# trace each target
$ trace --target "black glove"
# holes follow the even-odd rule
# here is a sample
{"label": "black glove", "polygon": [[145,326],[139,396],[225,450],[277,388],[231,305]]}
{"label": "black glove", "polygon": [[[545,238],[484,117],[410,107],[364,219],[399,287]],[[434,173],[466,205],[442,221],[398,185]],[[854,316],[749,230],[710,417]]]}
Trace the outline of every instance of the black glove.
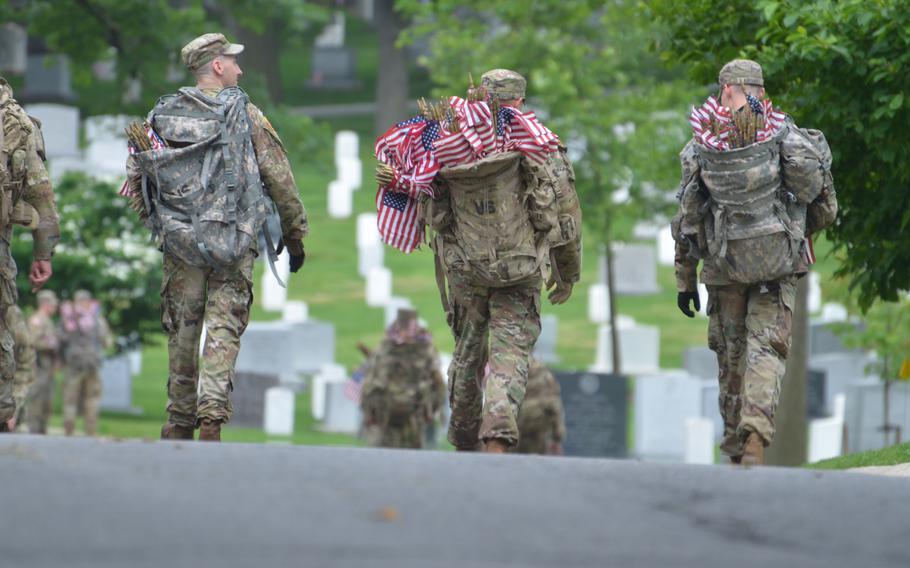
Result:
{"label": "black glove", "polygon": [[690,301],[694,301],[694,307],[696,312],[701,310],[700,299],[698,292],[679,292],[678,295],[677,302],[678,306],[682,313],[691,318],[695,317],[695,313],[689,308]]}
{"label": "black glove", "polygon": [[296,239],[288,242],[287,247],[290,257],[290,271],[295,274],[304,265],[305,259],[305,249],[302,240]]}
{"label": "black glove", "polygon": [[281,239],[280,237],[276,247],[275,254],[276,256],[280,256],[284,250],[285,247],[283,237]]}

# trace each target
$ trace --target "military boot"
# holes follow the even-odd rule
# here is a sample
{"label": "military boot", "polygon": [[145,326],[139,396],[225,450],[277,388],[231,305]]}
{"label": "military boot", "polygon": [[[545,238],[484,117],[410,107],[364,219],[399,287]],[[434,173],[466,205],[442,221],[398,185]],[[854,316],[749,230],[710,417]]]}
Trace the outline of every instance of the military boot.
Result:
{"label": "military boot", "polygon": [[744,452],[741,458],[741,464],[746,466],[763,465],[764,461],[763,456],[764,448],[764,444],[761,436],[753,432],[749,434],[744,447]]}
{"label": "military boot", "polygon": [[478,452],[483,451],[483,444],[479,442],[476,445],[464,447],[456,446],[455,449],[458,452]]}
{"label": "military boot", "polygon": [[485,443],[485,447],[483,451],[486,453],[500,454],[507,453],[509,448],[509,444],[503,440],[494,438],[489,440]]}
{"label": "military boot", "polygon": [[6,433],[10,432],[7,421],[0,421],[0,433]]}
{"label": "military boot", "polygon": [[221,442],[221,421],[205,418],[201,422],[199,429],[199,434],[198,441],[214,441]]}
{"label": "military boot", "polygon": [[184,440],[194,440],[194,428],[191,426],[185,426],[169,422],[166,422],[161,429],[161,439]]}

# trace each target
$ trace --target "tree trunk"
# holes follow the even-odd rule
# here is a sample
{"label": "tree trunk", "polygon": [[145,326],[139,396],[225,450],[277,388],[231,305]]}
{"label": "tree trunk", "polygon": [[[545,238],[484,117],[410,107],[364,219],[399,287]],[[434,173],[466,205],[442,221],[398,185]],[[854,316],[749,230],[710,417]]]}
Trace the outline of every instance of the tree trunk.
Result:
{"label": "tree trunk", "polygon": [[384,131],[391,125],[407,118],[409,79],[407,53],[395,45],[400,32],[404,29],[405,23],[399,14],[394,11],[394,0],[376,0],[374,6],[374,19],[378,40],[380,68],[376,86],[376,96],[377,106],[375,132],[378,134]]}
{"label": "tree trunk", "polygon": [[807,375],[808,311],[808,276],[798,280],[796,299],[792,325],[792,342],[780,396],[780,402],[776,416],[776,434],[773,442],[766,452],[766,463],[774,465],[793,466],[803,465],[807,458],[807,428],[806,405]]}
{"label": "tree trunk", "polygon": [[609,321],[611,337],[612,368],[615,375],[622,375],[619,331],[617,327],[616,316],[615,286],[614,268],[612,246],[612,240],[608,236],[606,246],[606,281],[608,293],[609,315]]}
{"label": "tree trunk", "polygon": [[245,50],[240,56],[241,68],[245,66],[264,78],[266,88],[273,103],[283,103],[284,94],[280,60],[282,43],[281,38],[284,26],[280,20],[270,20],[261,34],[242,26],[238,26],[238,38],[237,42],[245,45]]}

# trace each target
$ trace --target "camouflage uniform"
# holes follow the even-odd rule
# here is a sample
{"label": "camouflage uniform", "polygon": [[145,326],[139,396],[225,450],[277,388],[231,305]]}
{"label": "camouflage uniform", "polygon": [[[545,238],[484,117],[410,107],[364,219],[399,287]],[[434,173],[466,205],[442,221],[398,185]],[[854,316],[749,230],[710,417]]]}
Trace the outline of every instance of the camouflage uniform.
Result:
{"label": "camouflage uniform", "polygon": [[[168,336],[169,369],[167,410],[170,424],[192,428],[204,419],[227,423],[232,411],[229,394],[232,389],[235,362],[240,348],[240,338],[246,328],[253,299],[253,263],[258,251],[252,250],[232,267],[224,268],[191,266],[165,251],[161,292],[161,323]],[[275,130],[261,111],[251,103],[247,106],[252,131],[251,136],[261,179],[278,209],[284,243],[299,242],[308,232],[307,218],[285,149]],[[243,45],[228,43],[222,34],[205,34],[187,44],[181,52],[184,63],[192,70],[206,64],[219,54],[236,55],[242,51]],[[127,169],[133,182],[139,178],[139,170],[131,160]],[[207,333],[201,359],[198,352],[203,324]],[[201,89],[207,96],[216,96],[220,89]]]}
{"label": "camouflage uniform", "polygon": [[[700,276],[708,291],[707,313],[709,317],[708,342],[718,359],[720,392],[719,403],[724,429],[721,451],[734,459],[743,455],[744,445],[750,433],[758,434],[765,446],[770,445],[775,433],[774,417],[779,401],[780,387],[791,342],[792,318],[797,278],[808,272],[808,265],[802,256],[794,263],[792,273],[771,281],[749,284],[732,281],[718,260],[706,253],[706,220],[694,222],[689,212],[706,211],[708,195],[694,141],[689,142],[680,154],[682,177],[680,192],[680,213],[673,219],[673,230],[677,238],[675,260],[677,291],[682,292],[697,292],[698,260],[704,261]],[[781,142],[780,174],[789,189],[817,183],[821,172],[817,164],[808,169],[798,160],[790,160],[786,150],[793,134],[789,133]],[[720,75],[720,84],[762,84],[761,68],[754,62],[737,60],[725,66]],[[748,260],[739,258],[746,265]]]}
{"label": "camouflage uniform", "polygon": [[0,211],[11,211],[10,219],[0,219],[0,425],[14,416],[16,407],[13,395],[13,384],[15,371],[14,340],[11,326],[6,318],[9,308],[17,303],[16,275],[17,268],[10,252],[13,223],[25,225],[33,230],[33,259],[49,261],[59,237],[59,225],[53,193],[43,159],[44,146],[39,124],[31,119],[15,100],[7,82],[0,77],[0,116],[2,120],[2,138],[0,142],[0,177],[3,205]]}
{"label": "camouflage uniform", "polygon": [[[449,371],[449,395],[452,411],[447,439],[457,448],[467,450],[477,448],[480,442],[497,440],[510,446],[517,445],[519,436],[517,418],[526,387],[529,358],[540,332],[540,298],[543,270],[531,270],[525,278],[506,285],[483,285],[484,280],[495,281],[495,273],[512,259],[503,257],[499,268],[475,259],[466,259],[462,251],[467,248],[480,249],[489,243],[466,243],[456,235],[458,230],[453,207],[454,199],[448,190],[443,170],[435,199],[425,201],[425,215],[437,235],[433,243],[438,262],[444,267],[451,304],[448,316],[457,343]],[[531,239],[539,246],[560,228],[553,180],[542,173],[548,170],[531,165],[522,158],[517,180],[501,179],[496,184],[516,184],[515,191],[527,196],[524,205],[533,235]],[[504,101],[524,98],[525,79],[513,71],[498,69],[483,74],[482,85],[492,97]],[[564,270],[567,282],[577,277],[567,265]],[[481,385],[487,363],[490,369],[485,386]],[[522,273],[513,263],[504,270]]]}
{"label": "camouflage uniform", "polygon": [[424,448],[426,425],[434,419],[445,401],[445,387],[439,368],[439,357],[429,332],[412,320],[410,325],[397,321],[391,325],[385,338],[371,360],[363,385],[361,402],[364,418],[366,439],[370,446],[397,448]]}
{"label": "camouflage uniform", "polygon": [[518,422],[520,434],[520,441],[515,451],[519,453],[536,454],[548,454],[561,453],[559,449],[565,436],[564,414],[559,385],[552,373],[541,361],[531,358],[526,393],[519,413]]}
{"label": "camouflage uniform", "polygon": [[26,407],[29,391],[35,380],[35,370],[36,354],[29,328],[19,306],[10,306],[7,315],[7,319],[14,333],[16,368],[14,382],[14,397],[16,404],[16,417],[17,423],[21,424],[27,415]]}
{"label": "camouflage uniform", "polygon": [[108,324],[101,315],[97,303],[87,308],[79,306],[80,300],[88,301],[92,300],[87,292],[81,291],[76,294],[76,307],[65,301],[61,306],[60,337],[64,367],[63,396],[63,408],[64,426],[68,435],[73,433],[77,416],[81,408],[84,419],[85,433],[90,436],[96,433],[102,390],[100,374],[103,352],[112,343]]}
{"label": "camouflage uniform", "polygon": [[[29,396],[28,425],[30,433],[46,433],[48,424],[52,411],[55,386],[54,377],[60,356],[59,338],[57,334],[57,329],[52,318],[37,310],[28,320],[36,353],[35,376],[35,381]],[[51,291],[42,291],[39,295],[39,305],[43,300],[56,302],[56,296]]]}

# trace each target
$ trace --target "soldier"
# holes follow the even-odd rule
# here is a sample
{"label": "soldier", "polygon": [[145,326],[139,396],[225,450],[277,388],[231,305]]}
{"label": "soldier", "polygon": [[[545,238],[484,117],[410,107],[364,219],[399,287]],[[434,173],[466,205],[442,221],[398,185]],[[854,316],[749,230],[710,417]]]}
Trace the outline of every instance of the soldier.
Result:
{"label": "soldier", "polygon": [[[435,198],[424,203],[425,215],[436,235],[431,243],[437,258],[437,270],[444,269],[452,302],[450,307],[441,283],[440,290],[457,344],[449,372],[449,393],[452,412],[447,439],[459,450],[502,453],[519,442],[517,419],[527,380],[528,359],[540,332],[540,292],[548,264],[552,270],[550,302],[563,303],[570,296],[580,268],[580,213],[576,196],[573,212],[562,210],[575,194],[574,176],[564,150],[550,154],[549,160],[540,167],[516,152],[498,152],[468,165],[442,168],[437,176],[438,190]],[[520,109],[524,103],[526,80],[514,71],[499,69],[484,73],[481,84],[494,107]],[[487,362],[491,370],[482,394],[481,382]]]}
{"label": "soldier", "polygon": [[527,387],[518,418],[520,437],[518,445],[515,449],[516,453],[562,455],[562,443],[565,437],[564,412],[560,392],[560,387],[553,374],[542,362],[532,357],[529,366]]}
{"label": "soldier", "polygon": [[[305,262],[303,239],[307,233],[307,219],[284,147],[272,125],[237,85],[242,72],[236,59],[245,47],[229,43],[221,33],[207,33],[189,42],[181,51],[182,61],[197,79],[195,87],[183,87],[177,94],[163,97],[149,115],[149,122],[169,149],[134,154],[128,164],[131,186],[138,189],[154,183],[161,183],[149,196],[153,229],[161,234],[163,250],[162,324],[169,338],[168,419],[161,431],[161,438],[193,439],[194,428],[200,427],[199,440],[220,441],[221,425],[231,417],[230,393],[241,336],[247,325],[252,298],[252,268],[259,249],[256,237],[275,204],[280,217],[283,243],[291,254],[291,272],[297,272]],[[198,358],[199,338],[204,324],[207,331],[200,365]]]}
{"label": "soldier", "polygon": [[6,319],[9,308],[17,303],[17,290],[15,281],[17,268],[10,252],[13,224],[20,224],[32,230],[33,242],[33,260],[29,273],[29,279],[33,292],[37,292],[49,279],[52,273],[51,257],[59,237],[59,225],[53,192],[44,162],[44,145],[39,123],[27,115],[13,97],[13,93],[5,79],[0,78],[0,201],[0,300],[0,387],[0,432],[8,432],[8,420],[16,414],[13,386],[15,369],[14,340],[10,324]]}
{"label": "soldier", "polygon": [[7,314],[7,321],[13,330],[15,343],[15,356],[16,366],[13,391],[16,404],[16,415],[8,421],[8,427],[10,431],[14,431],[18,424],[22,424],[24,419],[27,415],[26,407],[29,391],[35,381],[35,365],[36,355],[29,328],[19,306],[15,305],[10,307]]}
{"label": "soldier", "polygon": [[400,309],[396,321],[387,329],[386,336],[375,353],[371,354],[369,367],[362,388],[361,400],[367,441],[372,447],[412,448],[424,448],[426,426],[434,420],[445,401],[445,387],[439,368],[439,357],[428,330],[418,324],[416,310]]}
{"label": "soldier", "polygon": [[87,290],[79,290],[74,295],[74,302],[64,302],[61,306],[60,339],[62,350],[64,367],[63,400],[64,429],[67,436],[73,435],[78,412],[82,408],[84,419],[84,429],[87,436],[95,436],[102,390],[100,372],[104,350],[113,344],[107,322],[101,314],[100,305]]}
{"label": "soldier", "polygon": [[28,321],[36,354],[35,381],[29,395],[29,407],[27,416],[29,432],[35,434],[46,434],[49,420],[52,412],[55,387],[54,376],[60,360],[60,346],[56,326],[53,319],[57,311],[58,301],[56,294],[50,290],[43,290],[37,294],[38,307]]}
{"label": "soldier", "polygon": [[696,278],[699,259],[703,261],[701,280],[708,287],[709,346],[716,354],[719,362],[720,408],[725,424],[721,450],[734,463],[763,464],[764,448],[772,442],[775,431],[774,419],[791,339],[791,322],[797,279],[807,273],[811,249],[804,238],[832,223],[837,211],[830,169],[831,154],[821,132],[798,128],[787,116],[773,108],[765,96],[762,70],[758,62],[734,59],[720,70],[721,104],[711,97],[702,109],[693,109],[692,122],[695,135],[680,154],[682,169],[679,212],[671,224],[676,242],[676,273],[679,309],[687,316],[694,317],[690,304],[700,309]]}

